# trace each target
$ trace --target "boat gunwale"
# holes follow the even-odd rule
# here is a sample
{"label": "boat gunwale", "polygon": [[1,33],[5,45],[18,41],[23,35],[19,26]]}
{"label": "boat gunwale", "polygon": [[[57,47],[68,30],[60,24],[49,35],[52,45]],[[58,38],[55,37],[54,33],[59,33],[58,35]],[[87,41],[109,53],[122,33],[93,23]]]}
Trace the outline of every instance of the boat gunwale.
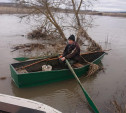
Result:
{"label": "boat gunwale", "polygon": [[[56,109],[51,106],[47,105],[47,104],[32,100],[24,98],[14,96],[3,94],[0,93],[0,100],[1,98],[0,102],[2,102],[6,104],[9,104],[14,105],[19,107],[23,107],[31,109],[41,111],[48,112],[50,111],[44,111],[47,110],[47,108],[51,110],[56,113],[62,113],[62,112]],[[15,103],[16,99],[19,103],[19,101],[22,102],[28,103],[29,105],[24,104],[26,105],[23,104],[23,105],[16,102]],[[13,100],[15,101],[12,101],[9,103],[7,99]],[[37,106],[33,107],[33,104]],[[46,110],[45,108],[46,106]]]}
{"label": "boat gunwale", "polygon": [[[39,71],[35,72],[23,73],[17,73],[16,69],[14,68],[12,64],[9,65],[12,67],[16,74],[20,76],[21,75],[26,75],[40,73],[46,73],[51,71]],[[63,69],[59,70],[53,70],[50,72],[55,72],[68,71],[70,69]],[[90,63],[93,63],[97,60],[104,56],[106,53],[104,52],[103,54],[93,61]],[[89,64],[84,65],[83,67],[75,68],[73,69],[76,70],[81,69],[87,66],[89,66]],[[18,63],[13,63],[16,64]],[[26,62],[26,61],[25,60],[25,62]],[[23,62],[22,61],[22,63],[23,63]]]}

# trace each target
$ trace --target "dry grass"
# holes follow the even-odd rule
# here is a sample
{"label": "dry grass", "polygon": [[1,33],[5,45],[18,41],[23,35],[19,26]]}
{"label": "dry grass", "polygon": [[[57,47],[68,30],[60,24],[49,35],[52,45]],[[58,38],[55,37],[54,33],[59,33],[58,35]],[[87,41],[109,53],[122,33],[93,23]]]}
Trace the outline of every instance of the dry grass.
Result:
{"label": "dry grass", "polygon": [[118,100],[114,100],[113,102],[112,100],[112,104],[115,110],[114,109],[115,113],[126,113],[126,104],[124,108],[116,101]]}
{"label": "dry grass", "polygon": [[38,29],[31,31],[33,32],[28,33],[28,35],[27,35],[29,39],[43,39],[44,37],[44,39],[48,36],[46,32],[42,32],[42,29],[38,28]]}
{"label": "dry grass", "polygon": [[26,14],[31,12],[31,9],[25,8],[11,7],[4,6],[0,6],[0,14]]}
{"label": "dry grass", "polygon": [[[43,44],[33,43],[30,43],[26,44],[21,44],[13,47],[12,50],[13,48],[12,52],[16,51],[23,54],[22,55],[22,56],[29,57],[41,57],[53,55],[62,53],[64,49],[65,45],[64,45],[60,43],[56,44],[51,44],[47,43],[49,44]],[[28,53],[28,55],[25,54]]]}
{"label": "dry grass", "polygon": [[13,52],[17,50],[23,49],[25,53],[27,51],[32,51],[36,49],[36,48],[39,49],[44,49],[45,48],[44,45],[36,43],[31,43],[27,44],[23,44],[16,46],[11,49],[13,49],[12,53]]}
{"label": "dry grass", "polygon": [[107,103],[107,107],[106,107],[109,113],[126,113],[126,89],[124,88],[122,89],[117,89],[115,93],[114,94],[113,99],[108,102],[110,103]]}

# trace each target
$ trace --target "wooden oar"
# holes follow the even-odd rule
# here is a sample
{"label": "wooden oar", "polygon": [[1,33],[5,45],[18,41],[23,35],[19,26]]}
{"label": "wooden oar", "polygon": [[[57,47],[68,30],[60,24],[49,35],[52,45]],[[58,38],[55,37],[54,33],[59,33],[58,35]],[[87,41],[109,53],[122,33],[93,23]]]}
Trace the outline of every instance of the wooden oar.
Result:
{"label": "wooden oar", "polygon": [[32,59],[44,59],[52,57],[56,57],[60,54],[55,54],[57,55],[52,55],[41,57],[34,57],[30,58],[26,57],[22,57],[12,58],[18,61],[24,61]]}
{"label": "wooden oar", "polygon": [[74,70],[73,69],[68,60],[66,60],[66,65],[67,63],[68,67],[74,76],[81,88],[89,104],[95,113],[99,113],[99,112],[96,106],[86,91],[82,85]]}
{"label": "wooden oar", "polygon": [[33,58],[22,57],[18,57],[16,58],[12,58],[18,61],[25,61],[31,59],[35,59]]}
{"label": "wooden oar", "polygon": [[86,52],[83,54],[81,55],[84,55],[92,53],[103,52],[110,51],[112,49],[108,49],[108,50],[96,51],[90,51]]}

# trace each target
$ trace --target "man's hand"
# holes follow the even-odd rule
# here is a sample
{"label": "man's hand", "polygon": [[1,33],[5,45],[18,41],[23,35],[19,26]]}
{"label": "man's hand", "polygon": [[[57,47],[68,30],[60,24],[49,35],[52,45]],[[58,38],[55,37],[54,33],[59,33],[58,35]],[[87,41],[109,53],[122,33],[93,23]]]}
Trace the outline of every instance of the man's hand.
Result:
{"label": "man's hand", "polygon": [[59,56],[59,60],[60,59],[64,56],[60,55],[62,56]]}
{"label": "man's hand", "polygon": [[60,59],[63,61],[65,61],[66,58],[64,57]]}

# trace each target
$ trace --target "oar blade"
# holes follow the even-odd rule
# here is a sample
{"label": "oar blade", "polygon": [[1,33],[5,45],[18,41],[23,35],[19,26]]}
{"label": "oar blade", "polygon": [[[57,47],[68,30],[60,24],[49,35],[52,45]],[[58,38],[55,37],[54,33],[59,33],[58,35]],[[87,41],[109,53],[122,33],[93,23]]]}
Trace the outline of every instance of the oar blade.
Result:
{"label": "oar blade", "polygon": [[16,58],[12,58],[18,61],[25,61],[30,59],[26,57],[20,57]]}
{"label": "oar blade", "polygon": [[92,109],[95,113],[99,113],[99,112],[93,101],[91,99],[86,91],[82,85],[78,77],[70,64],[68,60],[66,60],[66,64],[67,64],[70,70],[73,74],[75,78],[80,86],[88,102]]}
{"label": "oar blade", "polygon": [[90,106],[93,110],[95,113],[99,113],[99,112],[96,106],[89,95],[87,93],[84,89],[85,88],[81,87],[86,98]]}
{"label": "oar blade", "polygon": [[32,59],[43,59],[55,57],[59,56],[61,54],[54,54],[56,55],[52,55],[40,57],[35,57],[31,58],[23,57],[12,58],[18,61],[24,61]]}

